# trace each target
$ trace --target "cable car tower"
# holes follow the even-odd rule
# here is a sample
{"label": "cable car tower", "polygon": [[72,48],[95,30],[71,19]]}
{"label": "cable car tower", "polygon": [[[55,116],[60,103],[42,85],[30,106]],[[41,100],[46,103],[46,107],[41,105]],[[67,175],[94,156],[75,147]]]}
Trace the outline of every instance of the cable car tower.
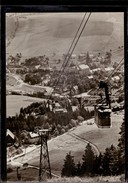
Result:
{"label": "cable car tower", "polygon": [[38,130],[40,129],[36,129],[35,132],[37,132],[40,138],[41,138],[41,142],[40,155],[40,159],[39,174],[39,181],[46,180],[47,178],[51,178],[51,170],[49,156],[47,141],[48,140],[49,134],[52,130],[50,129],[44,129]]}

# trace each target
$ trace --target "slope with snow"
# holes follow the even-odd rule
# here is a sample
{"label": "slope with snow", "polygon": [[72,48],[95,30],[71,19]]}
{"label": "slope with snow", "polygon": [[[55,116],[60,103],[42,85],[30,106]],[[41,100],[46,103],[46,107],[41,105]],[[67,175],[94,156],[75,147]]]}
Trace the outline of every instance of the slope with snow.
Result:
{"label": "slope with snow", "polygon": [[[39,13],[41,14],[30,15],[25,15],[17,14],[18,20],[19,25],[14,37],[7,49],[8,54],[16,54],[17,52],[21,52],[23,56],[33,56],[46,54],[47,55],[54,54],[52,53],[62,54],[68,51],[68,49],[84,15],[83,13],[46,13]],[[124,30],[123,25],[123,13],[92,13],[89,21],[86,28],[81,36],[81,37],[74,52],[79,53],[96,50],[103,51],[112,49],[116,49],[118,46],[123,45],[123,34]],[[10,17],[7,17],[7,40],[10,36],[10,31],[11,23],[13,16],[12,16],[10,21]]]}

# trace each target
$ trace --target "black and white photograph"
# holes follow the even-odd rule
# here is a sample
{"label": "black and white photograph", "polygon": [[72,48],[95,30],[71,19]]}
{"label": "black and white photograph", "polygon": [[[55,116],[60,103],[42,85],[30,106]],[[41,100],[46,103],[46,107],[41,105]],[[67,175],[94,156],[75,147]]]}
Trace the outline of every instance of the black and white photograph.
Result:
{"label": "black and white photograph", "polygon": [[6,149],[7,155],[7,181],[35,181],[58,182],[105,182],[120,182],[125,180],[125,126],[124,105],[125,101],[124,82],[124,12],[10,12],[6,12],[6,21],[6,137],[7,145]]}

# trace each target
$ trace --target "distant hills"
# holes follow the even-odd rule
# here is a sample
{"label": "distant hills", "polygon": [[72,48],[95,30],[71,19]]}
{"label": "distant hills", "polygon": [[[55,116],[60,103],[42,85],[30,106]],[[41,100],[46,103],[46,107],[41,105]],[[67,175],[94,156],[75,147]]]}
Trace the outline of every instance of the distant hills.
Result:
{"label": "distant hills", "polygon": [[[18,52],[21,52],[23,56],[36,56],[46,54],[44,55],[49,55],[54,53],[58,54],[62,54],[67,52],[83,17],[84,13],[53,13],[55,14],[49,13],[42,13],[40,14],[38,13],[34,15],[19,14],[10,16],[7,16],[6,25],[6,33],[7,43],[10,41],[7,48],[7,53],[14,55]],[[74,51],[74,53],[78,54],[83,52],[92,51],[96,51],[100,52],[118,48],[118,46],[123,45],[124,37],[123,17],[123,13],[92,13],[88,23]],[[14,27],[18,25],[18,28]]]}

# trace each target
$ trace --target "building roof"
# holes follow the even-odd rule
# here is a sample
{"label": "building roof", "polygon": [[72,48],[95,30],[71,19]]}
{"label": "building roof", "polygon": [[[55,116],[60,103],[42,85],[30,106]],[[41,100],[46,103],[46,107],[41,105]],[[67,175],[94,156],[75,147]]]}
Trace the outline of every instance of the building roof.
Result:
{"label": "building roof", "polygon": [[72,54],[71,57],[72,59],[72,57],[76,57],[76,54]]}
{"label": "building roof", "polygon": [[91,70],[92,72],[99,71],[102,69],[100,68],[96,68]]}
{"label": "building roof", "polygon": [[78,90],[78,86],[76,85],[74,86],[73,87],[74,90]]}
{"label": "building roof", "polygon": [[55,104],[55,107],[61,107],[59,103],[57,101]]}
{"label": "building roof", "polygon": [[39,135],[38,134],[33,132],[29,132],[30,137],[33,138],[39,137]]}
{"label": "building roof", "polygon": [[79,57],[80,56],[86,56],[86,53],[80,53]]}
{"label": "building roof", "polygon": [[61,112],[66,113],[67,111],[67,109],[63,108],[59,108],[61,109],[56,109],[53,111],[57,112]]}
{"label": "building roof", "polygon": [[78,106],[72,106],[72,110],[73,112],[77,110],[78,110]]}
{"label": "building roof", "polygon": [[89,54],[90,59],[91,58],[95,56],[93,54]]}
{"label": "building roof", "polygon": [[111,79],[115,80],[119,80],[121,78],[119,76],[115,76]]}
{"label": "building roof", "polygon": [[6,136],[10,136],[13,140],[15,137],[15,135],[8,129],[7,128]]}
{"label": "building roof", "polygon": [[79,68],[83,70],[84,69],[89,69],[89,66],[84,64],[82,64],[78,66]]}
{"label": "building roof", "polygon": [[75,95],[76,99],[78,97],[89,97],[91,96],[87,94],[89,93],[85,92],[77,95]]}
{"label": "building roof", "polygon": [[93,79],[93,78],[92,74],[91,76],[88,76],[88,79]]}
{"label": "building roof", "polygon": [[35,67],[36,69],[40,68],[41,65],[36,65]]}
{"label": "building roof", "polygon": [[106,70],[104,71],[110,71],[115,69],[112,67],[108,67],[104,69]]}

